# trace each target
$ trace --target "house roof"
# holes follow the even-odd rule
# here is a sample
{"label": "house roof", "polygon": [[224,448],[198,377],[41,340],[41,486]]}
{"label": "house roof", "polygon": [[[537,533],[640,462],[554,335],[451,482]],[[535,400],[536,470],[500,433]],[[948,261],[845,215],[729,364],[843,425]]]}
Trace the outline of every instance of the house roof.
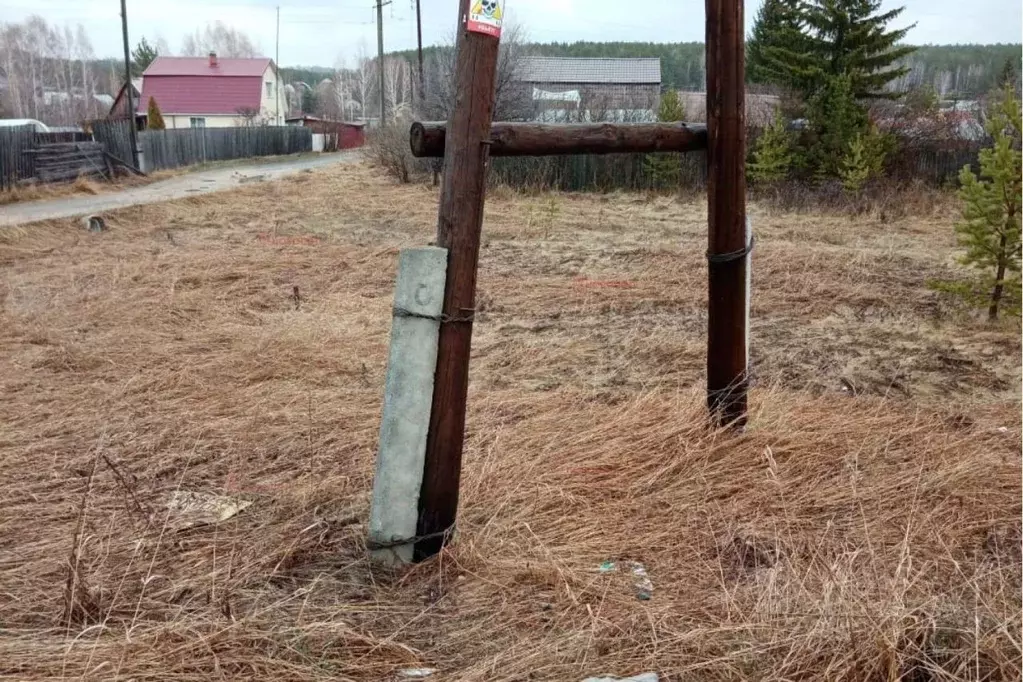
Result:
{"label": "house roof", "polygon": [[144,73],[142,93],[136,110],[141,113],[146,111],[150,97],[154,98],[162,114],[183,115],[232,115],[244,110],[259,111],[263,88],[262,77],[267,68],[274,65],[269,58],[235,59],[218,59],[217,66],[210,66],[208,58],[157,57]]}
{"label": "house roof", "polygon": [[[115,96],[109,109],[108,116],[127,115],[121,111],[127,106],[123,101],[125,97],[125,85],[122,84]],[[131,79],[132,89],[132,97],[139,100],[144,80],[140,77]]]}
{"label": "house roof", "polygon": [[158,56],[145,71],[143,75],[146,79],[152,76],[211,76],[234,77],[261,77],[273,60],[265,57],[255,58],[218,58],[216,66],[210,66],[209,57],[172,57]]}
{"label": "house roof", "polygon": [[596,83],[619,84],[661,84],[660,58],[568,58],[546,57],[523,57],[517,62],[515,74],[517,80],[521,81],[543,83]]}

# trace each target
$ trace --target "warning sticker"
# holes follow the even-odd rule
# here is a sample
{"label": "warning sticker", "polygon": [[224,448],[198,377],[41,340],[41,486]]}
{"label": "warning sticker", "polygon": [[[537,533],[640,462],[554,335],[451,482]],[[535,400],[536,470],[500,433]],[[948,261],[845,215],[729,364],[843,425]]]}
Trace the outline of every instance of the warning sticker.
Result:
{"label": "warning sticker", "polygon": [[469,31],[482,33],[496,37],[500,37],[503,17],[503,10],[504,0],[471,0],[471,4],[467,27]]}

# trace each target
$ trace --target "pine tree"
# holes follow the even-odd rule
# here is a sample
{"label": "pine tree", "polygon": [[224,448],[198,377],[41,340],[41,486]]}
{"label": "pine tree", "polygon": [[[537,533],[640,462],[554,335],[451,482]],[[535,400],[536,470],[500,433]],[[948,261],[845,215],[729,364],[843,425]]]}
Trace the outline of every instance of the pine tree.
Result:
{"label": "pine tree", "polygon": [[900,16],[904,8],[881,12],[881,0],[809,0],[800,4],[798,14],[802,38],[796,41],[786,34],[783,41],[769,45],[764,51],[768,70],[776,74],[778,81],[796,88],[809,98],[825,87],[830,79],[841,76],[849,77],[853,95],[856,99],[873,98],[897,98],[899,93],[884,93],[884,87],[891,81],[907,73],[909,68],[897,65],[899,61],[914,51],[913,47],[898,45],[913,26],[889,31],[888,24]]}
{"label": "pine tree", "polygon": [[137,76],[141,75],[158,55],[157,50],[150,45],[144,36],[132,52],[132,68],[133,76]]}
{"label": "pine tree", "polygon": [[991,294],[987,297],[989,319],[996,320],[1000,307],[1007,301],[1017,311],[1020,291],[1021,249],[1021,204],[1023,161],[1020,149],[1021,104],[1010,87],[1003,89],[1002,99],[991,111],[985,128],[993,141],[992,147],[980,151],[980,178],[967,167],[962,169],[960,196],[964,203],[962,221],[955,226],[959,243],[967,249],[960,262],[983,271],[979,285]]}
{"label": "pine tree", "polygon": [[[681,154],[673,153],[654,153],[646,156],[644,163],[647,173],[651,176],[652,184],[656,187],[677,188],[681,182]],[[660,122],[677,122],[685,119],[685,110],[676,90],[668,89],[661,97],[657,117]]]}
{"label": "pine tree", "polygon": [[772,122],[764,131],[757,140],[752,155],[752,160],[748,165],[748,176],[755,185],[767,185],[786,179],[788,175],[793,162],[792,141],[782,116],[778,112]]}
{"label": "pine tree", "polygon": [[165,124],[158,106],[154,98],[150,97],[148,102],[147,119],[147,127],[151,130],[165,130]]}
{"label": "pine tree", "polygon": [[844,188],[848,193],[858,193],[868,181],[880,175],[883,169],[885,153],[882,139],[876,128],[870,125],[865,133],[856,133],[850,144],[847,152],[841,162],[840,177]]}

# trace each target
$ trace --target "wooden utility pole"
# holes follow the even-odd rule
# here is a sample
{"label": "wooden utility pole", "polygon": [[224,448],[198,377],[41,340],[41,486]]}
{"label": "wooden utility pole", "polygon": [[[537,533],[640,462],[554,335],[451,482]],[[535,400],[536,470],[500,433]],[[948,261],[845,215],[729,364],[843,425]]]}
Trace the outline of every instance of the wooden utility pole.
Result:
{"label": "wooden utility pole", "polygon": [[383,127],[386,121],[386,104],[385,83],[384,60],[383,23],[383,14],[382,10],[385,5],[390,4],[390,0],[386,2],[381,0],[377,0],[376,6],[377,12],[378,61],[380,100],[380,126]]}
{"label": "wooden utility pole", "polygon": [[126,0],[121,0],[122,33],[125,70],[125,91],[129,122],[129,136],[131,148],[131,162],[135,168],[139,170],[138,148],[136,130],[136,116],[134,99],[132,91],[131,63],[126,10]]}
{"label": "wooden utility pole", "polygon": [[[706,127],[701,124],[673,123],[623,124],[606,123],[584,124],[552,124],[496,122],[491,127],[489,156],[536,156],[584,154],[685,152],[705,150],[707,145]],[[446,138],[446,124],[442,122],[413,122],[410,128],[410,148],[415,157],[443,157]]]}
{"label": "wooden utility pole", "polygon": [[475,304],[476,279],[486,182],[486,170],[495,92],[495,80],[499,41],[495,36],[469,30],[469,0],[460,0],[457,29],[454,108],[447,126],[443,180],[438,217],[437,246],[448,249],[449,254],[432,405],[419,503],[417,534],[421,539],[415,546],[415,559],[424,559],[439,552],[454,526],[458,501],[461,461],[464,436],[471,336]]}
{"label": "wooden utility pole", "polygon": [[420,0],[415,0],[416,12],[417,36],[418,79],[418,90],[417,94],[421,107],[423,102],[425,92],[424,81],[423,53],[422,48],[422,29]]}
{"label": "wooden utility pole", "polygon": [[280,71],[279,48],[280,20],[280,6],[278,5],[276,9],[276,27],[275,50],[275,71],[276,81],[274,89],[276,107],[275,120],[275,125],[281,125],[280,114],[280,92],[281,84]]}
{"label": "wooden utility pole", "polygon": [[708,171],[709,234],[707,394],[708,406],[721,424],[745,425],[747,410],[747,299],[746,276],[748,248],[746,235],[745,182],[744,24],[743,19],[743,0],[706,0],[706,40]]}

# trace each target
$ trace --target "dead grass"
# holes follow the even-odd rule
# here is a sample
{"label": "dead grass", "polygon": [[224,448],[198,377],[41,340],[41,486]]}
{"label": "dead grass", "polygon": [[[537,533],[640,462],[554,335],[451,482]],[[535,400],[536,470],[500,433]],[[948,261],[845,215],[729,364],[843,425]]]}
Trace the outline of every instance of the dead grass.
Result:
{"label": "dead grass", "polygon": [[118,176],[114,181],[107,181],[101,178],[93,178],[82,176],[71,182],[30,184],[16,187],[10,190],[0,192],[0,205],[5,205],[26,202],[59,199],[102,194],[120,191],[128,188],[141,186],[195,169],[185,168],[150,173],[145,176],[127,175]]}
{"label": "dead grass", "polygon": [[[940,214],[890,222],[755,209],[754,416],[745,435],[713,431],[703,417],[706,205],[633,195],[526,197],[499,190],[491,194],[485,223],[458,541],[440,557],[397,574],[374,568],[365,559],[364,537],[388,341],[390,296],[398,249],[432,240],[437,195],[429,187],[393,185],[369,168],[341,166],[265,185],[116,212],[108,232],[91,235],[67,220],[0,231],[0,623],[0,675],[14,679],[234,680],[391,679],[401,667],[436,667],[442,680],[577,680],[591,674],[660,671],[668,680],[999,680],[1020,678],[1020,332],[1017,322],[991,326],[951,309],[924,285],[930,277],[956,274],[950,221]],[[229,522],[174,531],[165,505],[175,489],[228,493],[255,503]],[[597,571],[603,560],[643,562],[655,586],[651,601],[636,600],[627,575]]]}

